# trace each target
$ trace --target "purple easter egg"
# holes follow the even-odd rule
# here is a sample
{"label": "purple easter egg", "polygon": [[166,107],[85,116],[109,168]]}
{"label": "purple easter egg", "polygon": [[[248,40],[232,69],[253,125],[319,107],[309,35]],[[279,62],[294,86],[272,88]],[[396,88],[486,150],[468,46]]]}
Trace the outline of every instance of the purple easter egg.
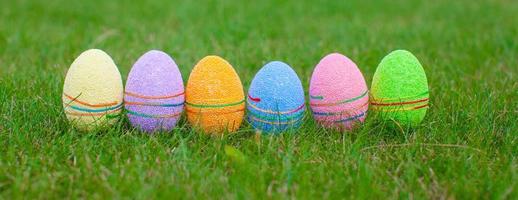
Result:
{"label": "purple easter egg", "polygon": [[175,126],[184,108],[184,87],[182,77],[178,67],[172,58],[166,53],[156,50],[151,50],[140,57],[133,66],[130,72],[126,83],[124,99],[126,112],[130,121],[133,126],[149,133],[157,131],[169,131]]}

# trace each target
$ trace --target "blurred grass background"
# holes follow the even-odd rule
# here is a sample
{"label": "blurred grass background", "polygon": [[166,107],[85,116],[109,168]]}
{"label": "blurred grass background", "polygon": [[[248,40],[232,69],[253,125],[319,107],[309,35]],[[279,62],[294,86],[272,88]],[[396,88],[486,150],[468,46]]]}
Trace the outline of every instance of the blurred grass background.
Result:
{"label": "blurred grass background", "polygon": [[[270,0],[257,2],[229,1],[150,1],[135,3],[120,1],[0,1],[0,169],[0,198],[89,198],[96,199],[132,197],[139,198],[224,198],[229,199],[268,198],[280,199],[392,198],[512,199],[518,196],[517,175],[518,103],[518,2],[509,0],[479,1],[402,1],[280,1]],[[131,129],[126,120],[106,132],[80,133],[69,127],[62,111],[61,100],[62,84],[68,67],[81,52],[90,48],[99,48],[111,55],[125,79],[132,65],[140,55],[151,49],[160,49],[171,55],[178,64],[186,82],[191,69],[199,59],[210,54],[220,55],[234,65],[246,89],[258,69],[271,60],[282,60],[294,68],[307,89],[312,70],[321,58],[330,52],[340,52],[356,62],[364,74],[369,85],[377,65],[383,56],[395,49],[408,49],[418,57],[426,70],[430,86],[432,105],[422,125],[414,129],[401,131],[390,129],[370,116],[363,128],[350,133],[339,133],[323,129],[314,124],[309,116],[301,130],[280,136],[256,139],[250,127],[245,125],[238,133],[221,138],[208,137],[192,131],[184,121],[170,134],[148,136]]]}

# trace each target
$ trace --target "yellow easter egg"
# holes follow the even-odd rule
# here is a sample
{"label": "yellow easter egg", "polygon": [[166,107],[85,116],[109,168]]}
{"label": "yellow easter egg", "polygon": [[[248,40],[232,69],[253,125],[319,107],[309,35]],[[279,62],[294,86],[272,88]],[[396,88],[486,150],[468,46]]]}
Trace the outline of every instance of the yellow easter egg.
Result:
{"label": "yellow easter egg", "polygon": [[73,126],[81,130],[89,130],[100,127],[105,127],[114,123],[122,108],[123,98],[123,85],[120,73],[110,56],[101,50],[95,49],[91,49],[84,52],[76,58],[69,68],[65,79],[62,97],[64,110],[67,118]]}
{"label": "yellow easter egg", "polygon": [[192,71],[189,77],[185,92],[187,117],[189,122],[196,128],[201,128],[205,133],[220,134],[226,131],[231,132],[236,131],[240,126],[244,117],[245,102],[243,88],[239,77],[231,65],[227,61],[220,57],[216,56],[207,56],[198,62]]}

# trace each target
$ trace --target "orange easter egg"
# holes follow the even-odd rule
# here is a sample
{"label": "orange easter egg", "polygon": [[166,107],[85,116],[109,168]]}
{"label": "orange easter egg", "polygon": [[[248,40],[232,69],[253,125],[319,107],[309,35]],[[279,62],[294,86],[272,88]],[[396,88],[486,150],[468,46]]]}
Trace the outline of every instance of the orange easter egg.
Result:
{"label": "orange easter egg", "polygon": [[243,120],[245,107],[243,87],[240,79],[236,72],[228,62],[222,58],[217,56],[206,56],[198,62],[192,71],[189,77],[186,88],[185,93],[187,117],[189,122],[193,127],[201,129],[206,133],[217,134],[221,134],[225,132],[234,132],[239,128]]}

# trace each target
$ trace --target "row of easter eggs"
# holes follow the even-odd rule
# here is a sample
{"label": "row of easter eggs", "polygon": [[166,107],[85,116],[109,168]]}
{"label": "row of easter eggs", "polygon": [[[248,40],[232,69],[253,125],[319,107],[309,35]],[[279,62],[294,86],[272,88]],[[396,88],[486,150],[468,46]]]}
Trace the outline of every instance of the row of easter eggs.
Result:
{"label": "row of easter eggs", "polygon": [[[247,95],[245,95],[239,76],[229,62],[218,56],[207,56],[200,60],[193,69],[185,87],[179,68],[171,57],[164,52],[153,50],[142,55],[135,63],[130,71],[124,90],[122,79],[117,67],[109,55],[99,49],[92,49],[84,52],[72,63],[65,79],[62,98],[65,113],[70,122],[78,129],[89,130],[98,127],[105,127],[114,123],[122,113],[127,115],[132,126],[147,132],[166,131],[173,129],[185,109],[188,121],[194,129],[199,129],[206,133],[220,133],[236,131],[240,127],[246,110],[248,122],[258,131],[265,133],[276,133],[299,127],[303,120],[306,108],[304,90],[298,76],[288,64],[278,61],[269,62],[257,73],[252,81]],[[428,107],[428,85],[425,73],[417,58],[407,51],[397,50],[383,58],[374,75],[370,93],[361,72],[355,63],[344,55],[333,53],[326,56],[316,65],[311,78],[309,92],[309,104],[315,120],[327,128],[352,129],[364,121],[370,104],[371,109],[381,114],[381,118],[405,125],[415,125],[422,121]]]}

